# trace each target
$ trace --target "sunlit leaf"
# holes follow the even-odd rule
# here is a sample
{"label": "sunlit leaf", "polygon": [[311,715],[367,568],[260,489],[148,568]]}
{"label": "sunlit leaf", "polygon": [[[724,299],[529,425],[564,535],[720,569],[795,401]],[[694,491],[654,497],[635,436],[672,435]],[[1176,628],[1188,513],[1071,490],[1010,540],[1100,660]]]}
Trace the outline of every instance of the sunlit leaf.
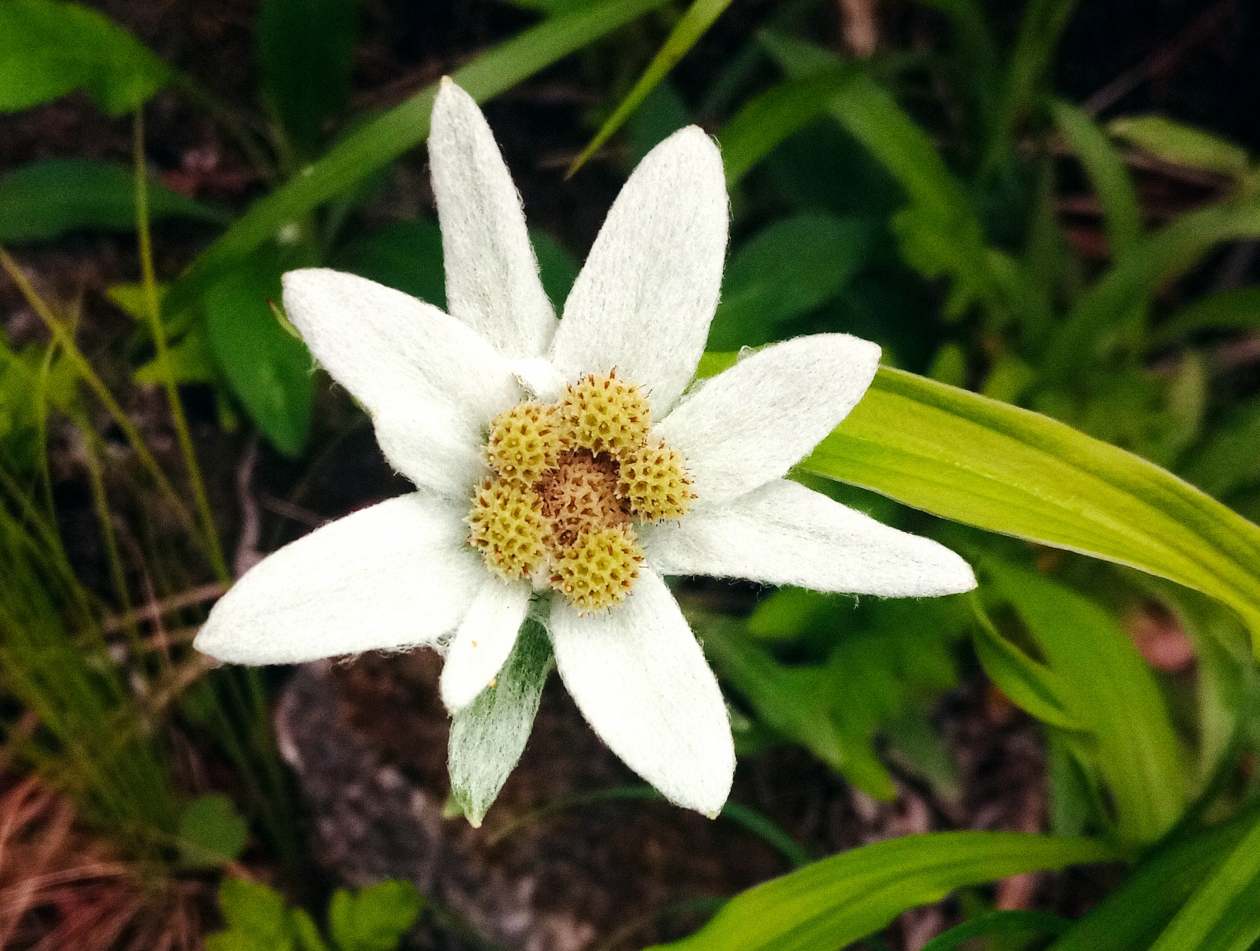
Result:
{"label": "sunlit leaf", "polygon": [[[135,199],[136,189],[135,172],[112,163],[88,159],[69,158],[46,160],[22,167],[0,179],[0,241],[19,242],[49,240],[73,230],[132,231],[136,223]],[[224,213],[151,182],[148,186],[148,211],[152,220],[179,218],[222,224],[228,220]]]}
{"label": "sunlit leaf", "polygon": [[681,951],[834,951],[881,929],[906,909],[937,902],[956,889],[988,882],[1018,874],[1110,860],[1115,855],[1103,844],[1085,839],[1056,838],[1014,833],[950,832],[907,836],[845,852],[746,891],[726,904],[706,927],[686,939],[659,947]]}
{"label": "sunlit leaf", "polygon": [[580,168],[620,127],[664,78],[672,67],[692,48],[727,7],[732,0],[693,0],[692,4],[675,25],[669,36],[629,93],[570,167],[569,175]]}
{"label": "sunlit leaf", "polygon": [[1111,134],[1144,150],[1169,163],[1207,171],[1233,178],[1241,178],[1248,173],[1250,162],[1246,149],[1219,137],[1160,115],[1146,115],[1113,119],[1107,126]]}
{"label": "sunlit leaf", "polygon": [[1089,554],[1163,576],[1222,600],[1238,612],[1252,630],[1253,644],[1260,645],[1260,529],[1159,467],[1040,415],[900,371],[881,368],[870,390],[844,423],[801,464],[806,470],[873,489],[909,505],[979,527]]}
{"label": "sunlit leaf", "polygon": [[100,13],[80,5],[56,0],[4,0],[0,5],[0,112],[17,111],[47,102],[79,88],[87,92],[101,109],[114,116],[135,110],[173,78],[169,67],[126,31]]}

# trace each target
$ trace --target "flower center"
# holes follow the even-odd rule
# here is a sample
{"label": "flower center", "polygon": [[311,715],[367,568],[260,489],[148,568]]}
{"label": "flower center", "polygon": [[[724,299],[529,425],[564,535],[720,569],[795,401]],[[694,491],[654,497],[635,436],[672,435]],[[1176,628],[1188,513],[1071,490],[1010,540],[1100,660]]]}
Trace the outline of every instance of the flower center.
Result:
{"label": "flower center", "polygon": [[600,376],[591,375],[568,387],[562,399],[549,405],[525,401],[492,419],[485,452],[493,473],[474,492],[469,520],[471,544],[480,550],[489,569],[509,580],[530,579],[559,591],[580,610],[601,610],[621,602],[632,589],[643,556],[634,528],[635,523],[681,519],[694,497],[681,454],[660,440],[651,440],[649,403],[637,386],[617,378],[615,370]]}

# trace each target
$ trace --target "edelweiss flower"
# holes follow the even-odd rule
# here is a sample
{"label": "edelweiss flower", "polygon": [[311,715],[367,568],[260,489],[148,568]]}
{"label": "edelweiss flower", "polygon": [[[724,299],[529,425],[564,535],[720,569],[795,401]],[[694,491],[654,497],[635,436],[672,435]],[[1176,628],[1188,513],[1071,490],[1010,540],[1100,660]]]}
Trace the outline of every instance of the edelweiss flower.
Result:
{"label": "edelweiss flower", "polygon": [[845,417],[871,383],[880,348],[841,333],[800,338],[764,348],[685,395],[699,362],[718,297],[727,238],[728,206],[721,161],[714,143],[697,127],[684,128],[649,153],[620,192],[557,321],[539,278],[518,195],[483,116],[468,94],[446,81],[435,103],[429,149],[444,248],[449,314],[403,294],[352,275],[314,268],[285,275],[284,306],[318,360],[370,412],[383,453],[419,490],[349,515],[279,550],[247,573],[216,606],[194,645],[223,661],[265,665],[429,644],[447,648],[440,693],[452,712],[466,706],[494,681],[530,611],[546,625],[562,680],[594,730],[625,763],[675,803],[714,815],[728,796],[735,765],[731,732],[722,693],[663,575],[707,575],[882,596],[936,596],[973,588],[973,573],[957,555],[929,540],[900,533],[783,477]]}

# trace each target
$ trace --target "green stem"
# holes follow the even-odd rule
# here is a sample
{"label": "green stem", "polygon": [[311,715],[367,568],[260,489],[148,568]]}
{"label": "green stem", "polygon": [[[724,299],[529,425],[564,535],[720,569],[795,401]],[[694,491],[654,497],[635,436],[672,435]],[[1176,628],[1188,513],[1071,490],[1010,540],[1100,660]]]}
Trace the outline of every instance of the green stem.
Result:
{"label": "green stem", "polygon": [[119,427],[141,464],[150,474],[160,491],[168,497],[183,520],[195,531],[195,523],[172,485],[163,472],[139,433],[107,387],[78,348],[70,331],[38,294],[7,251],[0,245],[0,266],[14,282],[25,299],[45,324],[55,341],[62,349],[77,371],[104,406],[114,423]]}
{"label": "green stem", "polygon": [[142,109],[135,112],[133,151],[136,175],[136,199],[137,228],[146,314],[156,350],[157,365],[165,387],[179,443],[187,471],[201,525],[205,553],[220,581],[230,584],[232,577],[227,566],[212,513],[171,365],[154,270],[149,226],[147,181],[143,148],[144,131]]}

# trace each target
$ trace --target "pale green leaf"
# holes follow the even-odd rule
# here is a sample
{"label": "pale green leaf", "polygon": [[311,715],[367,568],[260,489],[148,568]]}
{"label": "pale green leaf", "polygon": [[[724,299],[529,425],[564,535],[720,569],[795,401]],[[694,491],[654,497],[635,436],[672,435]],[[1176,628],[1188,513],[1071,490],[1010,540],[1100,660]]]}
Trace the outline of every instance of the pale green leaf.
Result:
{"label": "pale green leaf", "polygon": [[1250,160],[1245,149],[1210,133],[1194,128],[1161,115],[1122,117],[1110,121],[1108,129],[1112,135],[1136,146],[1168,163],[1202,170],[1237,179],[1244,177],[1249,172]]}
{"label": "pale green leaf", "polygon": [[473,826],[478,827],[519,758],[531,731],[543,688],[552,663],[551,645],[546,633],[539,622],[529,619],[522,627],[512,652],[493,685],[483,690],[472,704],[454,715],[449,739],[448,764],[453,799]]}
{"label": "pale green leaf", "polygon": [[1260,529],[1193,487],[1140,457],[1086,436],[1047,417],[900,371],[881,368],[870,390],[846,420],[801,465],[805,470],[869,488],[916,508],[982,528],[1088,554],[1165,577],[1225,601],[1246,621],[1260,650]]}
{"label": "pale green leaf", "polygon": [[51,0],[5,0],[0,3],[0,113],[21,110],[47,102],[79,88],[87,92],[101,109],[114,116],[135,110],[174,77],[168,66],[125,30],[100,13],[78,4]]}
{"label": "pale green leaf", "polygon": [[939,901],[954,890],[1024,873],[1110,860],[1115,856],[1104,844],[1085,839],[1058,838],[1014,833],[951,832],[908,836],[847,851],[746,891],[726,904],[707,926],[688,938],[661,947],[676,951],[834,951],[881,929],[905,910]]}
{"label": "pale green leaf", "polygon": [[410,882],[390,879],[353,893],[340,888],[334,893],[329,909],[329,928],[331,936],[340,951],[395,951],[403,937],[417,921],[424,905],[423,899]]}
{"label": "pale green leaf", "polygon": [[[136,179],[133,170],[111,163],[89,159],[69,158],[45,160],[16,169],[0,180],[0,241],[20,242],[49,240],[75,230],[132,231],[136,224]],[[148,209],[151,220],[179,218],[222,224],[228,220],[222,212],[171,191],[155,182],[148,182]]]}
{"label": "pale green leaf", "polygon": [[729,5],[732,0],[693,0],[692,4],[678,21],[662,46],[634,86],[579,156],[570,166],[568,174],[572,175],[578,169],[612,136],[664,78],[676,63],[696,44],[717,18]]}

